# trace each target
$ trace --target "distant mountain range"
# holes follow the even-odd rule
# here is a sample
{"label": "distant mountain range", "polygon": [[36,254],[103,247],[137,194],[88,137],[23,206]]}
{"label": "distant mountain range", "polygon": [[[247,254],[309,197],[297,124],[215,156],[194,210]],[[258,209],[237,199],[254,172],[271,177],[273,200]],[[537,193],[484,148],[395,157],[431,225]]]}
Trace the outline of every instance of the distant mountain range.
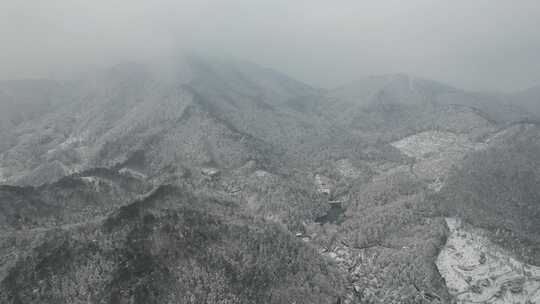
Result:
{"label": "distant mountain range", "polygon": [[189,56],[165,65],[127,63],[67,81],[25,80],[0,83],[0,182],[0,303],[449,303],[454,296],[446,286],[434,263],[449,234],[444,217],[457,217],[487,231],[491,239],[528,263],[540,265],[537,219],[540,206],[540,88],[508,94],[468,92],[443,84],[402,74],[367,77],[332,90],[314,88],[271,69],[236,60]]}

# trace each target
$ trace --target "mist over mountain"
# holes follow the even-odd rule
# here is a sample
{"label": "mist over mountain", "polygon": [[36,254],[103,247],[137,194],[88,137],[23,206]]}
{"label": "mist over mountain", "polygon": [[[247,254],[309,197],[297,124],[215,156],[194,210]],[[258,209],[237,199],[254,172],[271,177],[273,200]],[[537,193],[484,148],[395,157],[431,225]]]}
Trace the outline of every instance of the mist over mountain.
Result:
{"label": "mist over mountain", "polygon": [[[64,80],[21,80],[0,82],[0,289],[1,303],[437,303],[468,302],[468,294],[491,298],[492,303],[506,303],[524,297],[539,302],[537,275],[524,271],[483,283],[483,264],[462,253],[458,277],[447,274],[443,251],[457,253],[449,218],[463,220],[467,235],[481,232],[507,256],[530,267],[539,266],[538,209],[540,201],[539,132],[537,124],[540,114],[537,88],[515,93],[488,93],[470,92],[434,81],[403,74],[391,74],[361,78],[331,90],[313,87],[270,68],[235,59],[190,54],[159,63],[129,62]],[[488,245],[470,242],[470,249]],[[486,257],[488,265],[496,257]]]}

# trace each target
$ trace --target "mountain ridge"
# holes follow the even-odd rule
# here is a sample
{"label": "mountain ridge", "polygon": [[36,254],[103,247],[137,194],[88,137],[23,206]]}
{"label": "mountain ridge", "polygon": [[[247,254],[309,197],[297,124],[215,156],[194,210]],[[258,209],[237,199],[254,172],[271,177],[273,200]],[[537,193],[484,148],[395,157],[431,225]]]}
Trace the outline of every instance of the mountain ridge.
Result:
{"label": "mountain ridge", "polygon": [[[320,90],[251,63],[191,57],[164,67],[129,63],[77,79],[58,95],[58,107],[32,112],[18,124],[1,130],[0,165],[0,218],[0,301],[8,303],[127,303],[200,302],[219,303],[221,298],[233,303],[451,303],[452,297],[434,262],[450,236],[445,217],[458,216],[482,228],[502,219],[503,239],[517,246],[517,256],[536,263],[536,256],[527,255],[540,241],[530,237],[536,230],[534,215],[535,206],[537,172],[526,165],[536,163],[537,128],[525,123],[532,120],[518,112],[506,112],[506,101],[499,96],[470,93],[441,84],[400,74],[375,77],[335,90]],[[513,201],[502,191],[507,188],[517,190]],[[493,214],[482,210],[493,201]],[[528,182],[517,186],[511,176]],[[47,104],[47,95],[34,100]],[[498,158],[509,159],[505,166]],[[523,219],[519,225],[513,219]]]}

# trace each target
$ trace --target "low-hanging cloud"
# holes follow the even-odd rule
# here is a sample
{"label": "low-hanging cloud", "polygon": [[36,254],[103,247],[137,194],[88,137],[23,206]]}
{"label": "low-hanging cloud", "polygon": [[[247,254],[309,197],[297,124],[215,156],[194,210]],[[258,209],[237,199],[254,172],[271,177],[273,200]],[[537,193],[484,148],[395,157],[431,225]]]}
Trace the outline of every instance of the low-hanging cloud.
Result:
{"label": "low-hanging cloud", "polygon": [[515,90],[540,83],[540,34],[540,4],[534,0],[509,1],[501,0],[456,0],[452,1],[414,0],[340,0],[336,1],[308,0],[287,1],[283,0],[157,0],[153,1],[131,0],[57,0],[44,1],[24,0],[16,1],[0,0],[0,79],[51,77],[112,64],[126,60],[145,60],[169,55],[180,50],[207,52],[237,57],[270,66],[314,85],[332,87],[368,75],[402,72],[435,79],[469,89],[482,90]]}

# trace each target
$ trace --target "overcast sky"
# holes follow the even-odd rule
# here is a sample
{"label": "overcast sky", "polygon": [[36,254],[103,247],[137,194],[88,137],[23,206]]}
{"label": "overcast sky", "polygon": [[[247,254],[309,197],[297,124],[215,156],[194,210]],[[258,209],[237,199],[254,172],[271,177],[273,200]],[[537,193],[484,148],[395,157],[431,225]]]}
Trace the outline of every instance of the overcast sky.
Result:
{"label": "overcast sky", "polygon": [[203,50],[245,59],[277,69],[312,85],[331,87],[368,75],[402,72],[441,81],[467,89],[509,91],[540,84],[540,0],[272,0],[18,0],[0,0],[0,79],[50,77],[129,60],[144,60],[168,55],[179,50]]}

